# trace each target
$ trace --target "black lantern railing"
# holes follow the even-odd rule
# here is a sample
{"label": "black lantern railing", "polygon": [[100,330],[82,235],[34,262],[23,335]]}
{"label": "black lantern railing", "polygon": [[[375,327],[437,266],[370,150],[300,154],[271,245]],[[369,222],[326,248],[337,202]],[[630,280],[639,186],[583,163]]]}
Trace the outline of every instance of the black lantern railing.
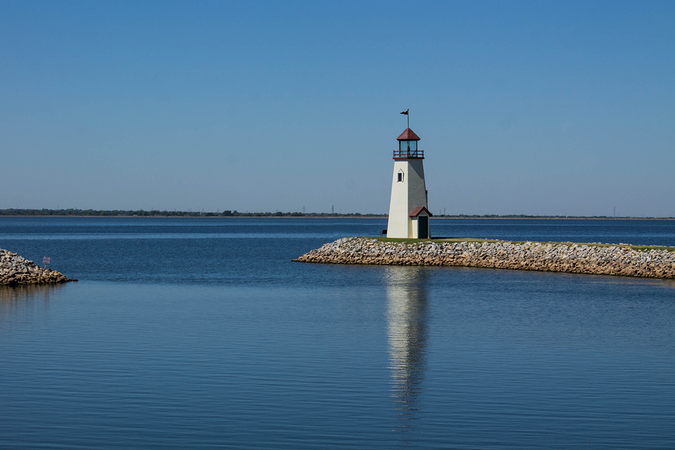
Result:
{"label": "black lantern railing", "polygon": [[418,150],[393,150],[393,158],[398,159],[415,158],[424,159],[424,150]]}

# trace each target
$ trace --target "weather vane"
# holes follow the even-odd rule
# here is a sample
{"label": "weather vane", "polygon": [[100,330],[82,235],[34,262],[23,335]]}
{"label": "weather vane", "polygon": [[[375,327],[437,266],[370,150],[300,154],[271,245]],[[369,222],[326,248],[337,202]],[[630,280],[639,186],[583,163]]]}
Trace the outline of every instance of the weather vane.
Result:
{"label": "weather vane", "polygon": [[401,114],[406,115],[407,119],[407,128],[409,128],[409,109],[405,109],[407,110],[400,113]]}

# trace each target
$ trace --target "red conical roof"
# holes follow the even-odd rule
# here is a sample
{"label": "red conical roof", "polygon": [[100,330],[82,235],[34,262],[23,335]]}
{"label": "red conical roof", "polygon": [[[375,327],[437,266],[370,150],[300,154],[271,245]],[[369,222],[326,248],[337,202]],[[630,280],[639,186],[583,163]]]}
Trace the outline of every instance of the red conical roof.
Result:
{"label": "red conical roof", "polygon": [[406,128],[402,134],[396,139],[400,141],[403,140],[420,140],[420,139],[410,128]]}
{"label": "red conical roof", "polygon": [[430,217],[433,216],[431,212],[425,207],[421,206],[417,207],[411,212],[409,216],[411,217],[415,217],[419,216],[422,212],[426,212]]}

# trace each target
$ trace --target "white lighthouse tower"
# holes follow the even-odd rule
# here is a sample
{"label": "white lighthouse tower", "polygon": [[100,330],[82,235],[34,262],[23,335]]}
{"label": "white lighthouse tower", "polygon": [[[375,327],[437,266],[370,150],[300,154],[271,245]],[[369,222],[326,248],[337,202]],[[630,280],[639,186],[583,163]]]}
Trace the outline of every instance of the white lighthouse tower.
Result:
{"label": "white lighthouse tower", "polygon": [[425,239],[430,237],[429,219],[432,215],[428,209],[428,199],[423,168],[424,152],[418,148],[419,137],[408,127],[397,139],[399,143],[399,148],[393,152],[394,166],[387,232],[387,238],[414,238]]}

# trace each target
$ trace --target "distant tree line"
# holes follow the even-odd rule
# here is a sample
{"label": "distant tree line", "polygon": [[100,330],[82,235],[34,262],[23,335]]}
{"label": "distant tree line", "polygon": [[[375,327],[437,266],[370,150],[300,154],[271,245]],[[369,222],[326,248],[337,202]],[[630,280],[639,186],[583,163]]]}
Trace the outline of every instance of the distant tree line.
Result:
{"label": "distant tree line", "polygon": [[220,216],[229,216],[252,217],[331,217],[335,216],[348,217],[386,217],[386,215],[378,214],[344,213],[346,214],[330,213],[312,213],[290,212],[282,212],[278,211],[273,213],[271,212],[242,212],[227,210],[220,214]]}
{"label": "distant tree line", "polygon": [[385,215],[352,213],[344,214],[318,213],[284,212],[242,212],[227,210],[220,212],[180,211],[152,210],[148,211],[144,210],[108,210],[78,209],[18,209],[12,208],[10,209],[0,209],[0,216],[95,216],[114,217],[118,216],[163,217],[274,217],[329,217],[334,216],[357,217],[385,217]]}
{"label": "distant tree line", "polygon": [[[226,210],[222,212],[149,210],[116,210],[70,209],[13,209],[0,209],[0,216],[93,216],[114,217],[118,216],[127,217],[131,216],[148,217],[359,217],[386,218],[387,214],[335,213],[312,213],[290,212],[239,212],[235,210]],[[447,214],[438,214],[433,217],[442,218],[510,218],[555,219],[627,219],[636,217],[588,216],[574,216],[554,215],[542,216],[519,214],[504,215],[488,214],[483,215]],[[653,217],[640,217],[640,219],[657,219]],[[658,219],[674,219],[671,217]]]}
{"label": "distant tree line", "polygon": [[518,219],[522,218],[537,219],[673,219],[673,217],[645,217],[623,216],[609,216],[605,215],[589,216],[552,215],[537,215],[515,214],[499,215],[495,214],[473,215],[468,215],[462,214],[452,215],[438,214],[433,217],[460,218],[514,218]]}

